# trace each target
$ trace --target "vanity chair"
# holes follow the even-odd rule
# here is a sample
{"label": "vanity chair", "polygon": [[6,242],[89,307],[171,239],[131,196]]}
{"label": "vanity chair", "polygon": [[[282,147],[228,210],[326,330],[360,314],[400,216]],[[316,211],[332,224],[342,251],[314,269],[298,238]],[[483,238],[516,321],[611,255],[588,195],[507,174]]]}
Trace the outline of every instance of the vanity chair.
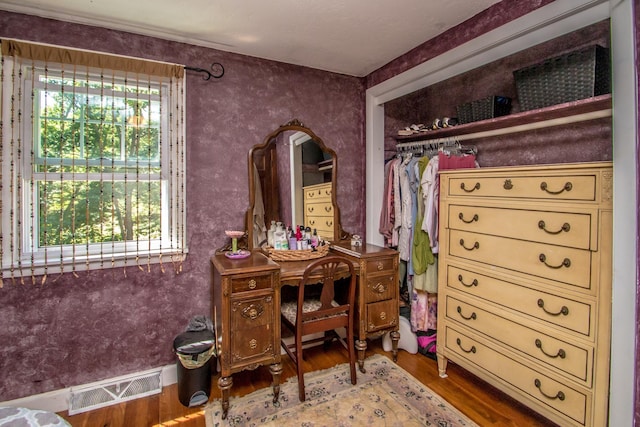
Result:
{"label": "vanity chair", "polygon": [[[345,328],[347,340],[345,345],[349,353],[351,383],[356,385],[356,356],[354,342],[354,321],[356,282],[355,270],[350,260],[341,256],[327,256],[311,263],[307,267],[298,285],[297,300],[281,303],[281,320],[283,325],[293,332],[295,342],[288,344],[283,339],[280,343],[295,365],[297,370],[299,394],[299,401],[305,401],[303,346],[315,343],[324,342],[326,350],[328,343],[335,339],[345,343],[335,330],[339,328]],[[336,294],[340,293],[340,278],[349,278],[346,282],[346,301],[336,302]],[[310,288],[318,286],[320,291],[313,292],[309,292]],[[316,335],[323,332],[323,336]],[[308,336],[312,338],[303,339]]]}

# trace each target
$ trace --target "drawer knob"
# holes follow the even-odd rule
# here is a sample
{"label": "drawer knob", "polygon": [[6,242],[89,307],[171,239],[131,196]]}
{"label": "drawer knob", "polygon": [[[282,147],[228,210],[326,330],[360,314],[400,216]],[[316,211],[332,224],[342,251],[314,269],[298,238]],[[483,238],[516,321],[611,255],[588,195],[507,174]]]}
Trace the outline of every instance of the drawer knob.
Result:
{"label": "drawer knob", "polygon": [[565,399],[565,395],[562,391],[558,391],[556,395],[555,396],[549,395],[542,391],[541,386],[541,382],[539,379],[535,379],[534,384],[541,394],[545,397],[551,400],[556,400],[564,401]]}
{"label": "drawer knob", "polygon": [[480,184],[478,181],[471,189],[467,189],[464,182],[462,184],[461,182],[460,188],[464,191],[468,193],[470,193],[472,192],[480,189]]}
{"label": "drawer knob", "polygon": [[561,264],[557,265],[551,265],[546,262],[546,257],[544,254],[540,254],[539,257],[540,262],[541,262],[546,266],[553,269],[558,269],[564,266],[564,267],[568,268],[571,266],[571,262],[569,258],[564,258],[563,262]]}
{"label": "drawer knob", "polygon": [[379,271],[383,270],[384,266],[385,265],[381,262],[378,262],[377,265],[377,270]]}
{"label": "drawer knob", "polygon": [[474,353],[475,355],[476,351],[477,351],[475,346],[473,346],[468,350],[467,350],[462,347],[460,338],[456,338],[456,343],[460,348],[463,352],[468,353]]}
{"label": "drawer knob", "polygon": [[249,342],[249,346],[251,349],[255,349],[257,346],[257,340],[253,339],[252,338]]}
{"label": "drawer knob", "polygon": [[469,284],[464,283],[462,275],[458,275],[458,279],[461,284],[466,287],[469,287],[478,286],[478,282],[477,279],[475,279]]}
{"label": "drawer knob", "polygon": [[257,305],[251,304],[245,308],[241,311],[242,316],[251,320],[255,320],[256,319],[262,315],[264,311],[264,307],[261,305]]}
{"label": "drawer knob", "polygon": [[386,318],[387,317],[386,312],[382,312],[379,314],[379,318],[384,321]]}
{"label": "drawer knob", "polygon": [[257,283],[255,279],[251,279],[248,283],[249,290],[250,289],[254,290],[257,286]]}
{"label": "drawer knob", "polygon": [[479,217],[476,213],[470,220],[466,220],[464,219],[464,215],[461,211],[458,216],[460,220],[467,224],[471,223],[475,221],[477,222],[479,219]]}
{"label": "drawer knob", "polygon": [[545,308],[545,304],[543,299],[538,299],[537,303],[538,307],[539,307],[546,313],[553,316],[565,315],[565,316],[569,314],[569,310],[567,306],[562,306],[559,312],[551,312],[546,309]]}
{"label": "drawer knob", "polygon": [[477,316],[475,312],[472,312],[470,316],[466,317],[466,316],[462,314],[462,308],[459,306],[457,306],[457,311],[463,319],[468,320],[476,320]]}
{"label": "drawer knob", "polygon": [[474,250],[475,249],[479,249],[480,245],[479,246],[479,242],[476,241],[471,247],[467,247],[465,246],[464,239],[460,239],[459,243],[465,250],[470,251]]}
{"label": "drawer knob", "polygon": [[511,179],[507,179],[504,181],[503,188],[506,190],[510,190],[514,187],[513,186]]}
{"label": "drawer knob", "polygon": [[550,358],[556,358],[561,357],[559,358],[564,359],[566,357],[566,353],[563,349],[559,349],[556,355],[553,355],[549,353],[545,352],[545,351],[542,347],[542,342],[540,339],[536,339],[535,342],[535,346],[539,349],[540,349],[542,353],[546,356]]}
{"label": "drawer knob", "polygon": [[372,290],[380,294],[385,293],[387,290],[387,286],[381,282],[378,282],[377,284],[372,287]]}
{"label": "drawer knob", "polygon": [[556,195],[560,194],[566,191],[568,192],[572,190],[572,183],[570,182],[566,182],[565,184],[560,190],[554,191],[548,189],[548,185],[547,183],[543,181],[540,185],[541,190],[545,191],[549,194]]}
{"label": "drawer knob", "polygon": [[541,219],[538,223],[538,227],[542,230],[549,234],[556,235],[564,231],[565,232],[569,232],[570,230],[570,224],[568,223],[564,223],[560,229],[556,231],[551,231],[547,229],[546,230],[546,225],[544,221],[542,220]]}

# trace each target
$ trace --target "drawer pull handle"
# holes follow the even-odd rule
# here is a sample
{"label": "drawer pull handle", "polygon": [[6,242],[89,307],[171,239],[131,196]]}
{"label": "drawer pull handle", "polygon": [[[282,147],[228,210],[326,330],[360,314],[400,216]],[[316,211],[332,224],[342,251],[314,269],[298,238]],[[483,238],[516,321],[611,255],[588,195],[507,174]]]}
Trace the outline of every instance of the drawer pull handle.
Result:
{"label": "drawer pull handle", "polygon": [[380,271],[384,269],[384,264],[382,262],[378,262],[377,265],[377,270]]}
{"label": "drawer pull handle", "polygon": [[310,225],[315,225],[315,220],[311,219],[309,221]]}
{"label": "drawer pull handle", "polygon": [[514,187],[513,186],[511,179],[507,179],[504,181],[503,188],[506,190],[510,190]]}
{"label": "drawer pull handle", "polygon": [[564,266],[565,267],[569,268],[571,266],[571,262],[569,258],[564,258],[563,262],[557,266],[551,265],[546,262],[546,257],[544,254],[540,254],[539,257],[540,262],[544,263],[544,265],[550,268],[554,269],[558,269]]}
{"label": "drawer pull handle", "polygon": [[307,209],[311,214],[314,210],[314,208],[312,207],[308,207]]}
{"label": "drawer pull handle", "polygon": [[546,225],[544,221],[540,220],[538,223],[538,227],[542,230],[549,234],[556,235],[564,231],[565,232],[569,232],[570,230],[570,224],[568,223],[564,223],[560,229],[556,231],[551,231],[546,229]]}
{"label": "drawer pull handle", "polygon": [[467,353],[476,353],[476,348],[477,347],[473,346],[468,350],[464,349],[461,344],[461,341],[458,337],[456,340],[457,345],[459,346],[461,350]]}
{"label": "drawer pull handle", "polygon": [[547,183],[543,181],[540,185],[541,190],[542,190],[550,194],[555,195],[561,194],[562,192],[566,191],[568,192],[572,190],[572,183],[570,182],[566,182],[564,186],[560,190],[556,191],[552,191],[548,189],[548,185]]}
{"label": "drawer pull handle", "polygon": [[249,290],[250,289],[254,290],[257,286],[257,283],[255,279],[251,279],[248,283]]}
{"label": "drawer pull handle", "polygon": [[561,357],[559,358],[564,359],[566,357],[566,353],[563,349],[559,349],[556,355],[553,355],[546,352],[544,350],[542,347],[542,343],[540,339],[536,339],[535,342],[535,346],[540,349],[542,353],[546,356],[550,358],[556,358]]}
{"label": "drawer pull handle", "polygon": [[332,227],[333,226],[333,222],[331,221],[325,221],[325,223],[328,227]]}
{"label": "drawer pull handle", "polygon": [[476,213],[470,220],[465,220],[462,212],[460,212],[459,215],[459,219],[468,224],[473,222],[476,221],[476,223],[479,219],[479,217]]}
{"label": "drawer pull handle", "polygon": [[544,301],[542,299],[538,299],[537,303],[538,307],[542,308],[543,311],[548,314],[554,316],[565,315],[565,316],[569,314],[569,310],[567,306],[562,306],[560,311],[555,313],[549,311],[545,309],[544,305],[545,305]]}
{"label": "drawer pull handle", "polygon": [[471,251],[475,249],[479,249],[479,246],[480,248],[479,242],[476,241],[472,247],[466,247],[464,244],[464,239],[460,239],[459,244],[466,250]]}
{"label": "drawer pull handle", "polygon": [[562,391],[558,391],[556,395],[554,396],[549,395],[542,391],[541,386],[541,382],[539,379],[535,379],[534,383],[536,387],[543,396],[551,400],[555,400],[557,399],[561,401],[565,401],[565,395]]}
{"label": "drawer pull handle", "polygon": [[384,321],[386,318],[387,317],[386,312],[382,312],[379,314],[379,318]]}
{"label": "drawer pull handle", "polygon": [[328,213],[332,211],[332,207],[330,206],[325,206],[325,211]]}
{"label": "drawer pull handle", "polygon": [[477,279],[474,279],[471,284],[468,284],[464,283],[462,275],[458,275],[458,279],[461,284],[466,287],[469,287],[478,286],[478,282]]}
{"label": "drawer pull handle", "polygon": [[463,319],[468,320],[476,320],[477,318],[477,316],[475,312],[471,312],[473,313],[468,317],[464,316],[462,313],[462,309],[459,305],[457,308],[457,311]]}
{"label": "drawer pull handle", "polygon": [[464,182],[462,184],[461,182],[460,188],[464,191],[470,193],[476,190],[479,190],[480,188],[480,184],[478,181],[471,189],[467,189]]}
{"label": "drawer pull handle", "polygon": [[257,348],[257,340],[255,339],[251,339],[249,342],[249,346],[252,350],[253,349]]}
{"label": "drawer pull handle", "polygon": [[381,282],[379,282],[374,286],[373,285],[372,290],[380,294],[382,294],[386,292],[387,290],[387,286]]}
{"label": "drawer pull handle", "polygon": [[264,307],[260,305],[257,306],[253,304],[251,304],[251,305],[243,309],[241,313],[243,317],[247,318],[251,320],[255,320],[256,319],[262,315],[264,311]]}

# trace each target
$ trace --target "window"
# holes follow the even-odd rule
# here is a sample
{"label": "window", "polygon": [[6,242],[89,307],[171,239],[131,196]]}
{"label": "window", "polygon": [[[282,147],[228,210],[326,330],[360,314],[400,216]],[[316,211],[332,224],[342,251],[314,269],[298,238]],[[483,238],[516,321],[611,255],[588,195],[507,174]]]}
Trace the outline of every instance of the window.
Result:
{"label": "window", "polygon": [[[94,54],[90,62],[108,62],[112,67],[88,65],[80,54],[71,56],[71,62],[42,60],[37,53],[24,58],[11,52],[2,39],[2,206],[2,278],[43,275],[55,272],[69,272],[134,264],[149,269],[151,263],[181,260],[186,252],[185,232],[183,68],[177,77],[154,74],[153,64],[146,72],[139,72],[138,60],[128,59],[123,67],[118,56],[111,64],[102,54]],[[132,73],[130,62],[137,68]]]}

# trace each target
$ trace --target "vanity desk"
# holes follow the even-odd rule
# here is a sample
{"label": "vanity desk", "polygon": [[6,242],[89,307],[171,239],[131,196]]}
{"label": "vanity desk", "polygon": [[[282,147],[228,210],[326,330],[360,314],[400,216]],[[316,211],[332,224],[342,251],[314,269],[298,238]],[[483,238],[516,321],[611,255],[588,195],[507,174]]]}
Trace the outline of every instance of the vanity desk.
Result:
{"label": "vanity desk", "polygon": [[[223,419],[226,417],[233,373],[269,365],[273,377],[274,401],[278,399],[281,364],[280,298],[282,285],[297,286],[311,260],[274,262],[261,250],[270,239],[266,230],[273,222],[314,227],[322,238],[331,242],[331,252],[345,256],[352,261],[357,279],[355,342],[360,370],[365,373],[364,362],[368,339],[377,338],[389,332],[392,343],[393,360],[397,360],[397,350],[399,338],[399,285],[398,276],[399,254],[394,250],[369,244],[351,245],[351,235],[343,230],[337,200],[338,161],[336,153],[330,148],[312,131],[294,119],[267,135],[263,143],[253,146],[248,153],[249,206],[245,215],[246,247],[251,255],[243,259],[229,259],[222,250],[212,257],[212,283],[213,309],[221,374],[217,384],[222,392]],[[310,212],[321,210],[326,229],[311,222],[316,220],[305,215],[305,198]],[[323,203],[311,209],[309,202],[312,197]],[[283,182],[291,182],[291,188],[283,188]]]}
{"label": "vanity desk", "polygon": [[[252,370],[267,364],[273,377],[274,402],[278,400],[281,367],[280,286],[296,286],[301,278],[307,265],[316,260],[275,262],[258,250],[253,250],[249,258],[234,260],[227,258],[224,253],[218,253],[211,259],[212,267],[213,302],[219,364],[221,371],[218,385],[222,393],[223,418],[225,418],[229,405],[230,390],[233,384],[232,374],[244,370]],[[379,337],[388,332],[391,336],[393,360],[397,360],[399,315],[398,296],[398,251],[367,244],[354,248],[346,245],[331,245],[331,251],[343,255],[351,260],[358,276],[358,285],[356,311],[357,324],[355,334],[359,369],[365,373],[364,363],[367,339]],[[334,249],[335,246],[342,247],[350,253]]]}

